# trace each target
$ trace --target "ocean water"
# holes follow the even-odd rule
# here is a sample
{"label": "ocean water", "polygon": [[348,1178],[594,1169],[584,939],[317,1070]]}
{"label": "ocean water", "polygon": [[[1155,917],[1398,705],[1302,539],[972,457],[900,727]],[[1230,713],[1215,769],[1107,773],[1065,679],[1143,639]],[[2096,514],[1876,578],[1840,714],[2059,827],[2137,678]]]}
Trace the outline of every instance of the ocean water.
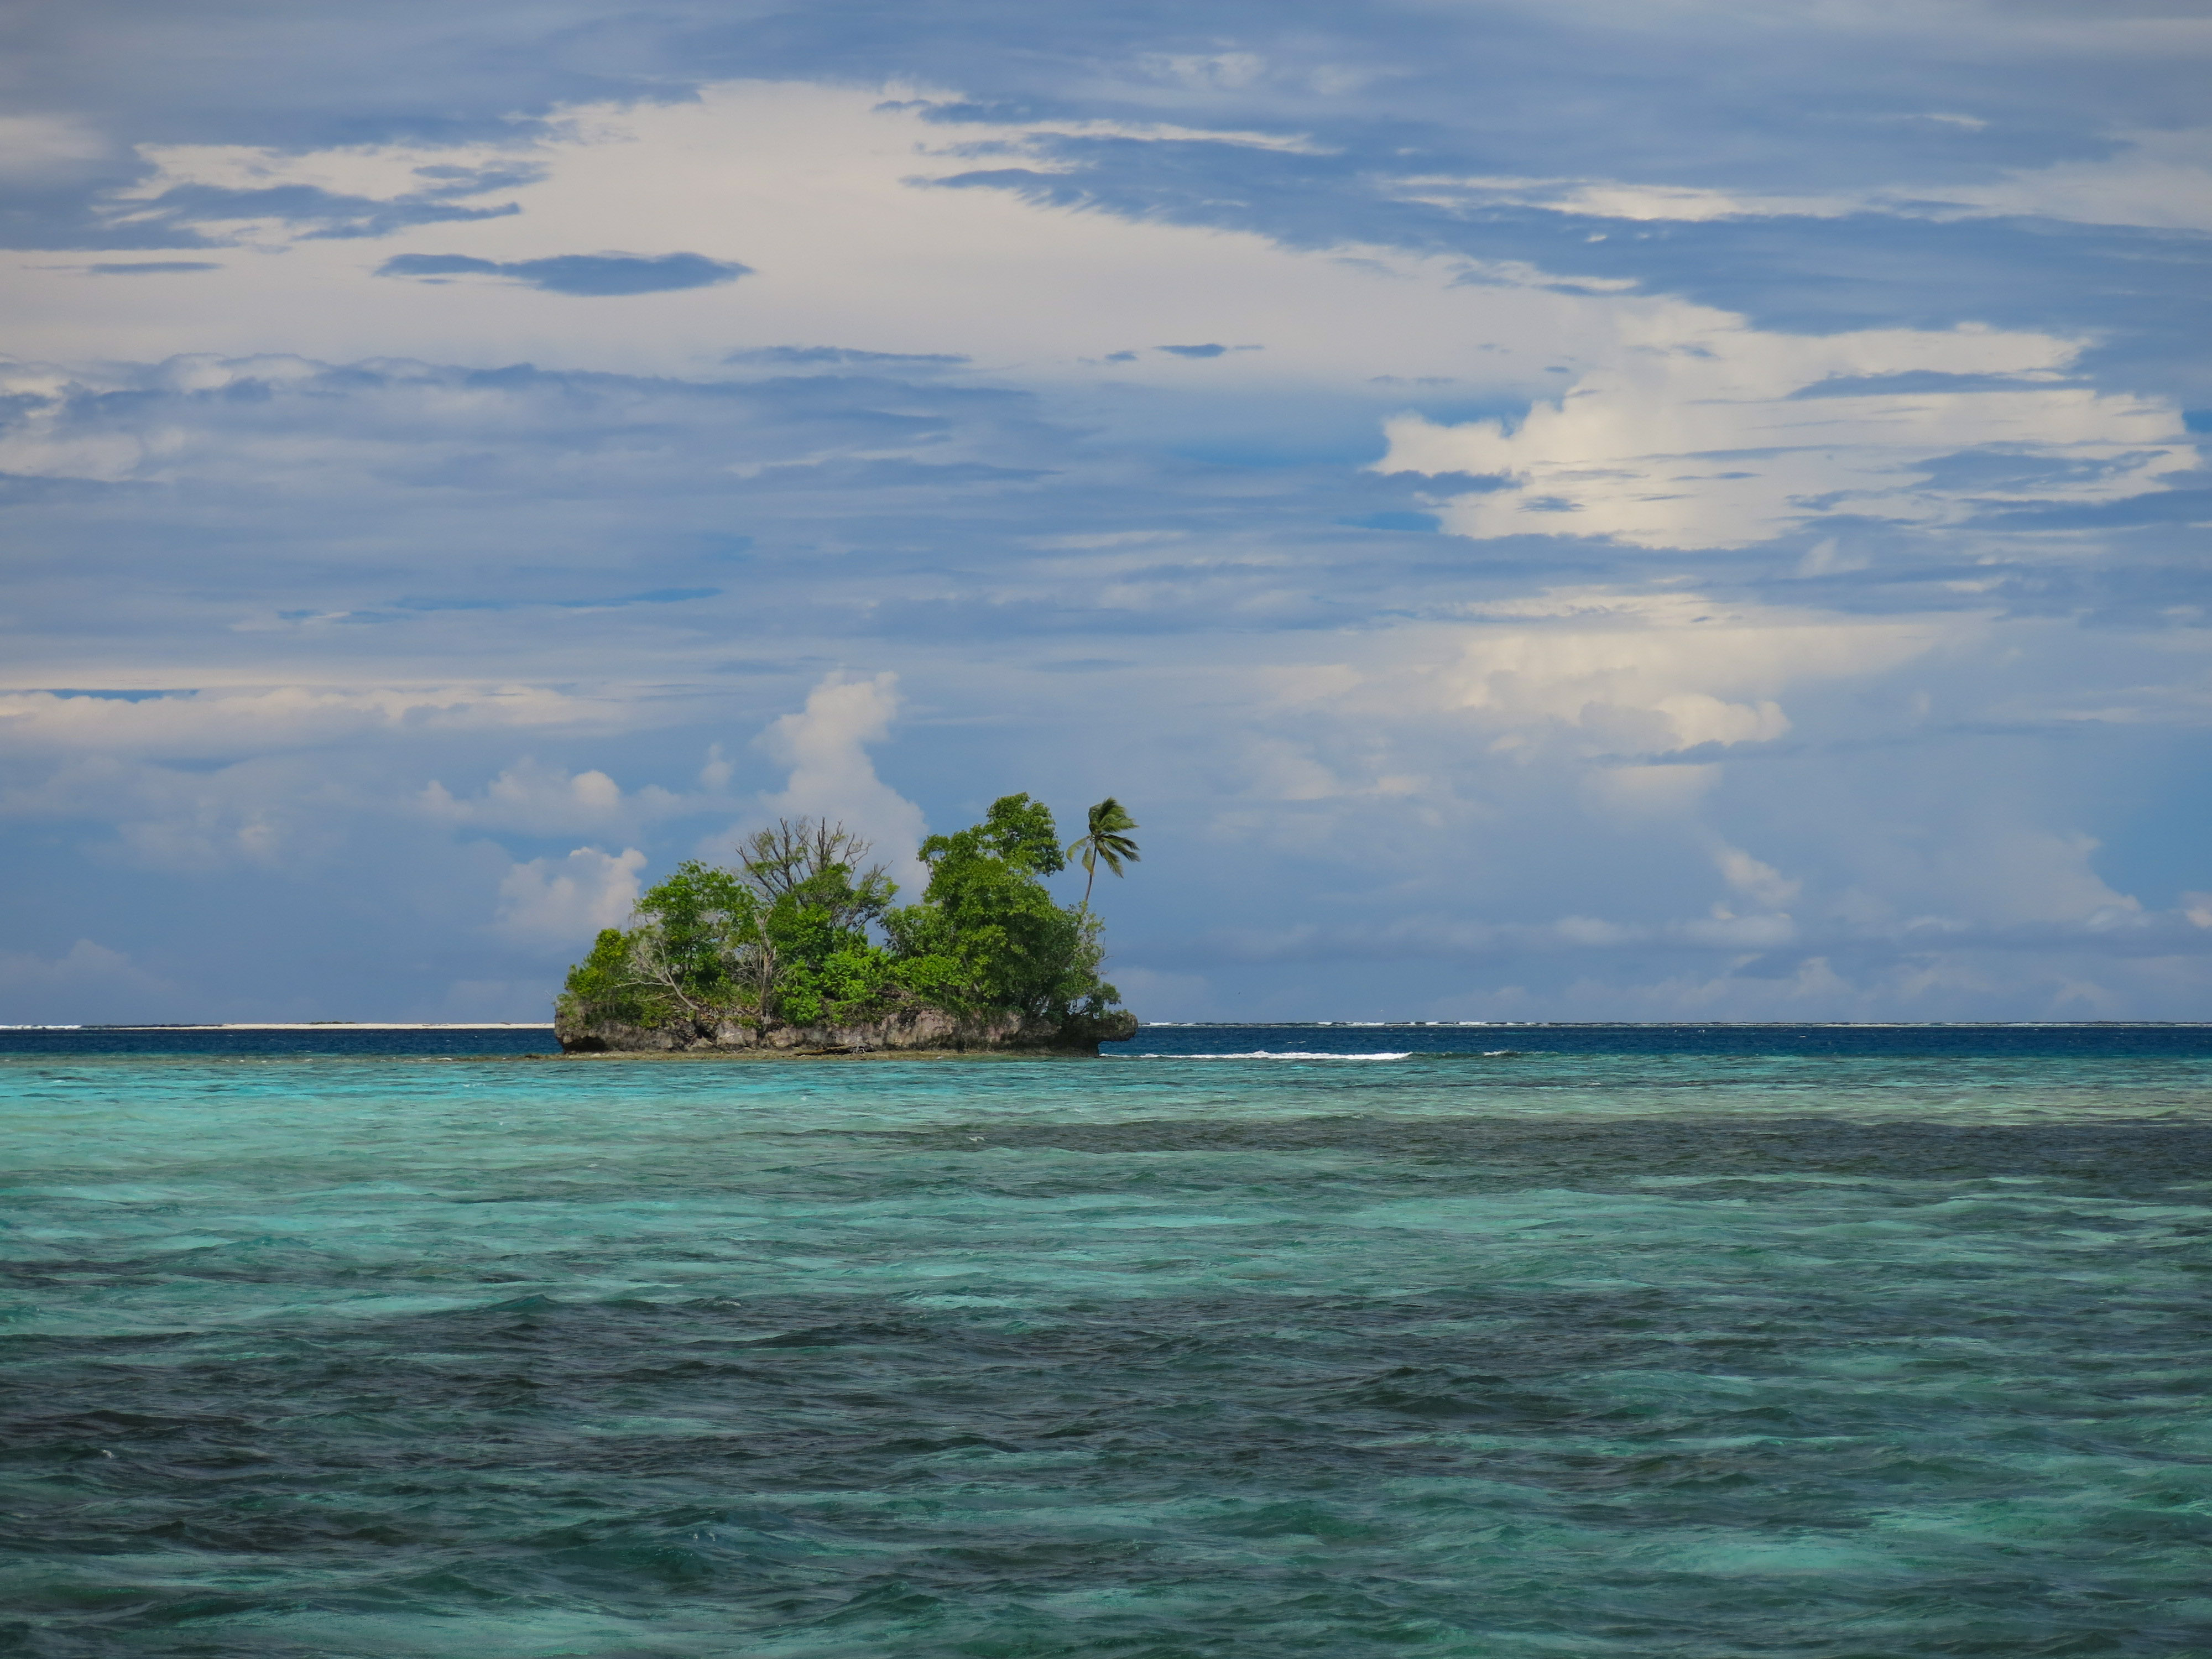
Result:
{"label": "ocean water", "polygon": [[1373,1027],[1152,1028],[1115,1057],[1090,1060],[545,1060],[543,1033],[0,1033],[0,1651],[37,1656],[744,1656],[746,1659],[1286,1659],[1290,1657],[2212,1655],[2212,1414],[2207,1414],[2212,1028]]}

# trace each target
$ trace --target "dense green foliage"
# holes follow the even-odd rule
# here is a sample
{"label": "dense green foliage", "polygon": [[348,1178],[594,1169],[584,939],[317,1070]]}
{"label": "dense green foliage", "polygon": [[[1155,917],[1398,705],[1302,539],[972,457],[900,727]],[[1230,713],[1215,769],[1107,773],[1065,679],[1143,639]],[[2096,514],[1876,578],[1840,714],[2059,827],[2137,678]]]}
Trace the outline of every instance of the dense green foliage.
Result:
{"label": "dense green foliage", "polygon": [[[658,1028],[727,1021],[799,1025],[860,1021],[917,1004],[961,1014],[1011,1013],[1041,1021],[1102,1013],[1119,1004],[1118,993],[1099,979],[1098,924],[1086,905],[1058,904],[1044,882],[1067,867],[1050,810],[1024,793],[997,799],[982,823],[952,835],[929,836],[918,851],[930,878],[918,902],[894,908],[896,888],[879,866],[862,867],[869,847],[838,824],[785,820],[746,839],[733,869],[688,861],[642,896],[629,928],[603,930],[587,957],[568,972],[562,999],[564,1014]],[[1135,827],[1112,802],[1117,829]]]}

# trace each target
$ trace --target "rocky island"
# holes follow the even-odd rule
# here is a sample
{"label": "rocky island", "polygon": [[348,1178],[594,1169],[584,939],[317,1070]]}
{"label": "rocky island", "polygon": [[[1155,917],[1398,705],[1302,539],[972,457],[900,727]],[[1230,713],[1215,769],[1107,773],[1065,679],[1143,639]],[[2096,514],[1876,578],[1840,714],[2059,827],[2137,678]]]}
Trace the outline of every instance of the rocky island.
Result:
{"label": "rocky island", "polygon": [[1097,1044],[1133,1037],[1138,1023],[1097,972],[1104,957],[1087,884],[1081,903],[1060,904],[1044,884],[1075,855],[1094,880],[1100,861],[1115,873],[1138,856],[1127,813],[1110,798],[1091,809],[1087,833],[1063,849],[1049,809],[1023,793],[1000,798],[979,825],[923,841],[918,854],[930,878],[918,902],[896,907],[897,889],[860,837],[829,821],[782,819],[743,841],[733,868],[689,860],[642,896],[629,928],[602,930],[588,957],[571,969],[556,1006],[556,1033],[565,1054],[1097,1053]]}

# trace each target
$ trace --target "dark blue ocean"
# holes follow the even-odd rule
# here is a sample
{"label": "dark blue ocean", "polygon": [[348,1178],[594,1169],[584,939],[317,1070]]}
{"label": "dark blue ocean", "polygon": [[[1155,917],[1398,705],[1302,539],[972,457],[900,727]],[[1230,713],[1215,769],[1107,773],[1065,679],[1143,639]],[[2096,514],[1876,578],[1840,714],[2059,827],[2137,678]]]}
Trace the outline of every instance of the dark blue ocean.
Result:
{"label": "dark blue ocean", "polygon": [[538,1031],[0,1031],[0,1652],[46,1656],[1143,1659],[2152,1656],[2211,1655],[2212,1027],[2100,1026],[1178,1026],[1087,1060],[558,1060]]}

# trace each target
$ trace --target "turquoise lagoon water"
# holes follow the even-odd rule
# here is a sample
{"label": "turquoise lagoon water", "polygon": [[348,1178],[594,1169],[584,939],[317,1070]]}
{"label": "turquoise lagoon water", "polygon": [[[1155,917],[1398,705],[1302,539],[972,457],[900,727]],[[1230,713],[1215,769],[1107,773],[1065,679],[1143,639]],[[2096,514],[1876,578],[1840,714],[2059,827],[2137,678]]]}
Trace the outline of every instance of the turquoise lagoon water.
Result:
{"label": "turquoise lagoon water", "polygon": [[555,1061],[410,1054],[405,1032],[303,1043],[20,1033],[0,1039],[0,1650],[37,1656],[1170,1656],[2185,1655],[2212,1654],[2212,1422],[2205,1413],[2212,1030],[1357,1028],[1147,1030],[1133,1054],[1092,1061]]}

